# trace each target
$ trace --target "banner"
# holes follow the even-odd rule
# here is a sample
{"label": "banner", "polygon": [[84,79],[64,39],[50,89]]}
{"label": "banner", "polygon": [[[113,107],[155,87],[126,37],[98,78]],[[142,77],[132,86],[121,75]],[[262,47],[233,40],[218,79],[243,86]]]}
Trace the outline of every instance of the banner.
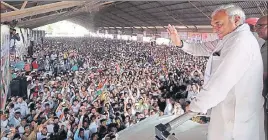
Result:
{"label": "banner", "polygon": [[202,41],[206,42],[207,39],[208,41],[208,33],[202,33]]}
{"label": "banner", "polygon": [[137,41],[139,42],[143,42],[143,35],[141,34],[137,34]]}
{"label": "banner", "polygon": [[217,39],[218,39],[218,38],[217,34],[213,33],[202,33],[202,41],[204,42],[213,41]]}
{"label": "banner", "polygon": [[7,94],[8,92],[10,80],[9,63],[9,52],[10,34],[9,27],[5,25],[1,25],[1,61],[0,65],[1,64],[0,87],[0,93],[1,99],[0,106],[1,110],[3,110],[5,106]]}
{"label": "banner", "polygon": [[143,36],[146,37],[146,31],[143,31]]}
{"label": "banner", "polygon": [[168,32],[161,32],[161,38],[169,38],[169,36]]}
{"label": "banner", "polygon": [[186,32],[180,32],[178,33],[182,41],[183,40],[187,40],[188,38],[188,33]]}
{"label": "banner", "polygon": [[188,41],[191,42],[198,42],[202,40],[202,36],[201,33],[199,33],[189,32],[188,35]]}

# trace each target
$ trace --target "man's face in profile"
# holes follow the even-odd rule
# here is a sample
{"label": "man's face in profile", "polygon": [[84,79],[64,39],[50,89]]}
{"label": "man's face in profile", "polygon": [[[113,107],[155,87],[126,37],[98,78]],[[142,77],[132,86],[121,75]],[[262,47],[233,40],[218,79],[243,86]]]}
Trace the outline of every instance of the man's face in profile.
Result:
{"label": "man's face in profile", "polygon": [[[233,31],[236,27],[235,22],[231,20],[226,11],[225,10],[221,10],[216,13],[216,14],[212,16],[211,24],[213,28],[214,32],[216,32],[219,38],[221,39],[226,35]],[[239,17],[236,17],[235,20],[236,21],[240,19]]]}
{"label": "man's face in profile", "polygon": [[264,17],[263,17],[259,19],[255,27],[256,27],[256,31],[257,31],[259,37],[265,40],[267,40],[268,39],[267,30],[268,16]]}

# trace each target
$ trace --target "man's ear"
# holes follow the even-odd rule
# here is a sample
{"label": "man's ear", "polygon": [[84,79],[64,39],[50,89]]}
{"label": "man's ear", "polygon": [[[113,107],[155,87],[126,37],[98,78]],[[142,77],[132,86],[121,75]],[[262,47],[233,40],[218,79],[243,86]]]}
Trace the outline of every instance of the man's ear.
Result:
{"label": "man's ear", "polygon": [[242,23],[239,23],[240,19],[241,19],[240,16],[235,16],[234,19],[236,25],[238,26],[240,24]]}

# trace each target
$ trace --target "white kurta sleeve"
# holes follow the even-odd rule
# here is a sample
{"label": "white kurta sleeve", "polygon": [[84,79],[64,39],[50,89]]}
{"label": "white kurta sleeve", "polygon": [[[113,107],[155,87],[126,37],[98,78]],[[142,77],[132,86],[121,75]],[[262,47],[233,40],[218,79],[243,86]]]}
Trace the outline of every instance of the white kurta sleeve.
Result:
{"label": "white kurta sleeve", "polygon": [[183,42],[183,45],[182,50],[187,53],[195,56],[210,56],[211,54],[214,50],[215,49],[218,42],[218,40],[216,40],[214,41],[202,43],[191,43]]}
{"label": "white kurta sleeve", "polygon": [[231,45],[233,45],[229,47],[232,48],[222,61],[219,65],[214,74],[211,75],[211,77],[208,82],[197,96],[196,99],[192,100],[189,109],[194,112],[199,112],[206,113],[208,109],[214,107],[225,99],[228,93],[244,75],[250,66],[252,59],[253,54],[251,53],[249,48],[251,47],[249,42],[245,41],[235,41],[237,42],[233,42],[233,44],[229,43]]}

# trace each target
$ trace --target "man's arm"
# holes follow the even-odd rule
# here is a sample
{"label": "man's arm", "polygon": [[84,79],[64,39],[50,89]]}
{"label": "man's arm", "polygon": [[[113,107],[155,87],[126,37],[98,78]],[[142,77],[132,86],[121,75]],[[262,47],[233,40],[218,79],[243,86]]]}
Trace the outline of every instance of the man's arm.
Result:
{"label": "man's arm", "polygon": [[210,55],[214,50],[215,49],[218,42],[218,40],[212,41],[213,42],[199,43],[188,43],[184,41],[182,41],[177,31],[174,26],[168,25],[168,29],[167,30],[174,45],[179,47],[184,51],[189,54],[196,56],[210,56]]}
{"label": "man's arm", "polygon": [[206,113],[208,109],[212,108],[225,99],[228,93],[236,84],[243,76],[251,65],[252,57],[253,56],[248,48],[245,49],[244,47],[248,47],[246,43],[247,42],[244,42],[238,41],[234,43],[232,47],[236,47],[223,58],[225,58],[211,77],[211,78],[194,100],[190,103],[189,110],[195,112],[199,112]]}
{"label": "man's arm", "polygon": [[20,41],[20,37],[18,33],[17,33],[13,35],[13,39],[18,40],[16,41]]}
{"label": "man's arm", "polygon": [[181,47],[182,47],[181,49],[185,52],[192,55],[197,56],[210,56],[211,54],[215,49],[218,42],[218,40],[215,40],[215,41],[200,43],[188,43],[184,41],[181,42],[183,42]]}

